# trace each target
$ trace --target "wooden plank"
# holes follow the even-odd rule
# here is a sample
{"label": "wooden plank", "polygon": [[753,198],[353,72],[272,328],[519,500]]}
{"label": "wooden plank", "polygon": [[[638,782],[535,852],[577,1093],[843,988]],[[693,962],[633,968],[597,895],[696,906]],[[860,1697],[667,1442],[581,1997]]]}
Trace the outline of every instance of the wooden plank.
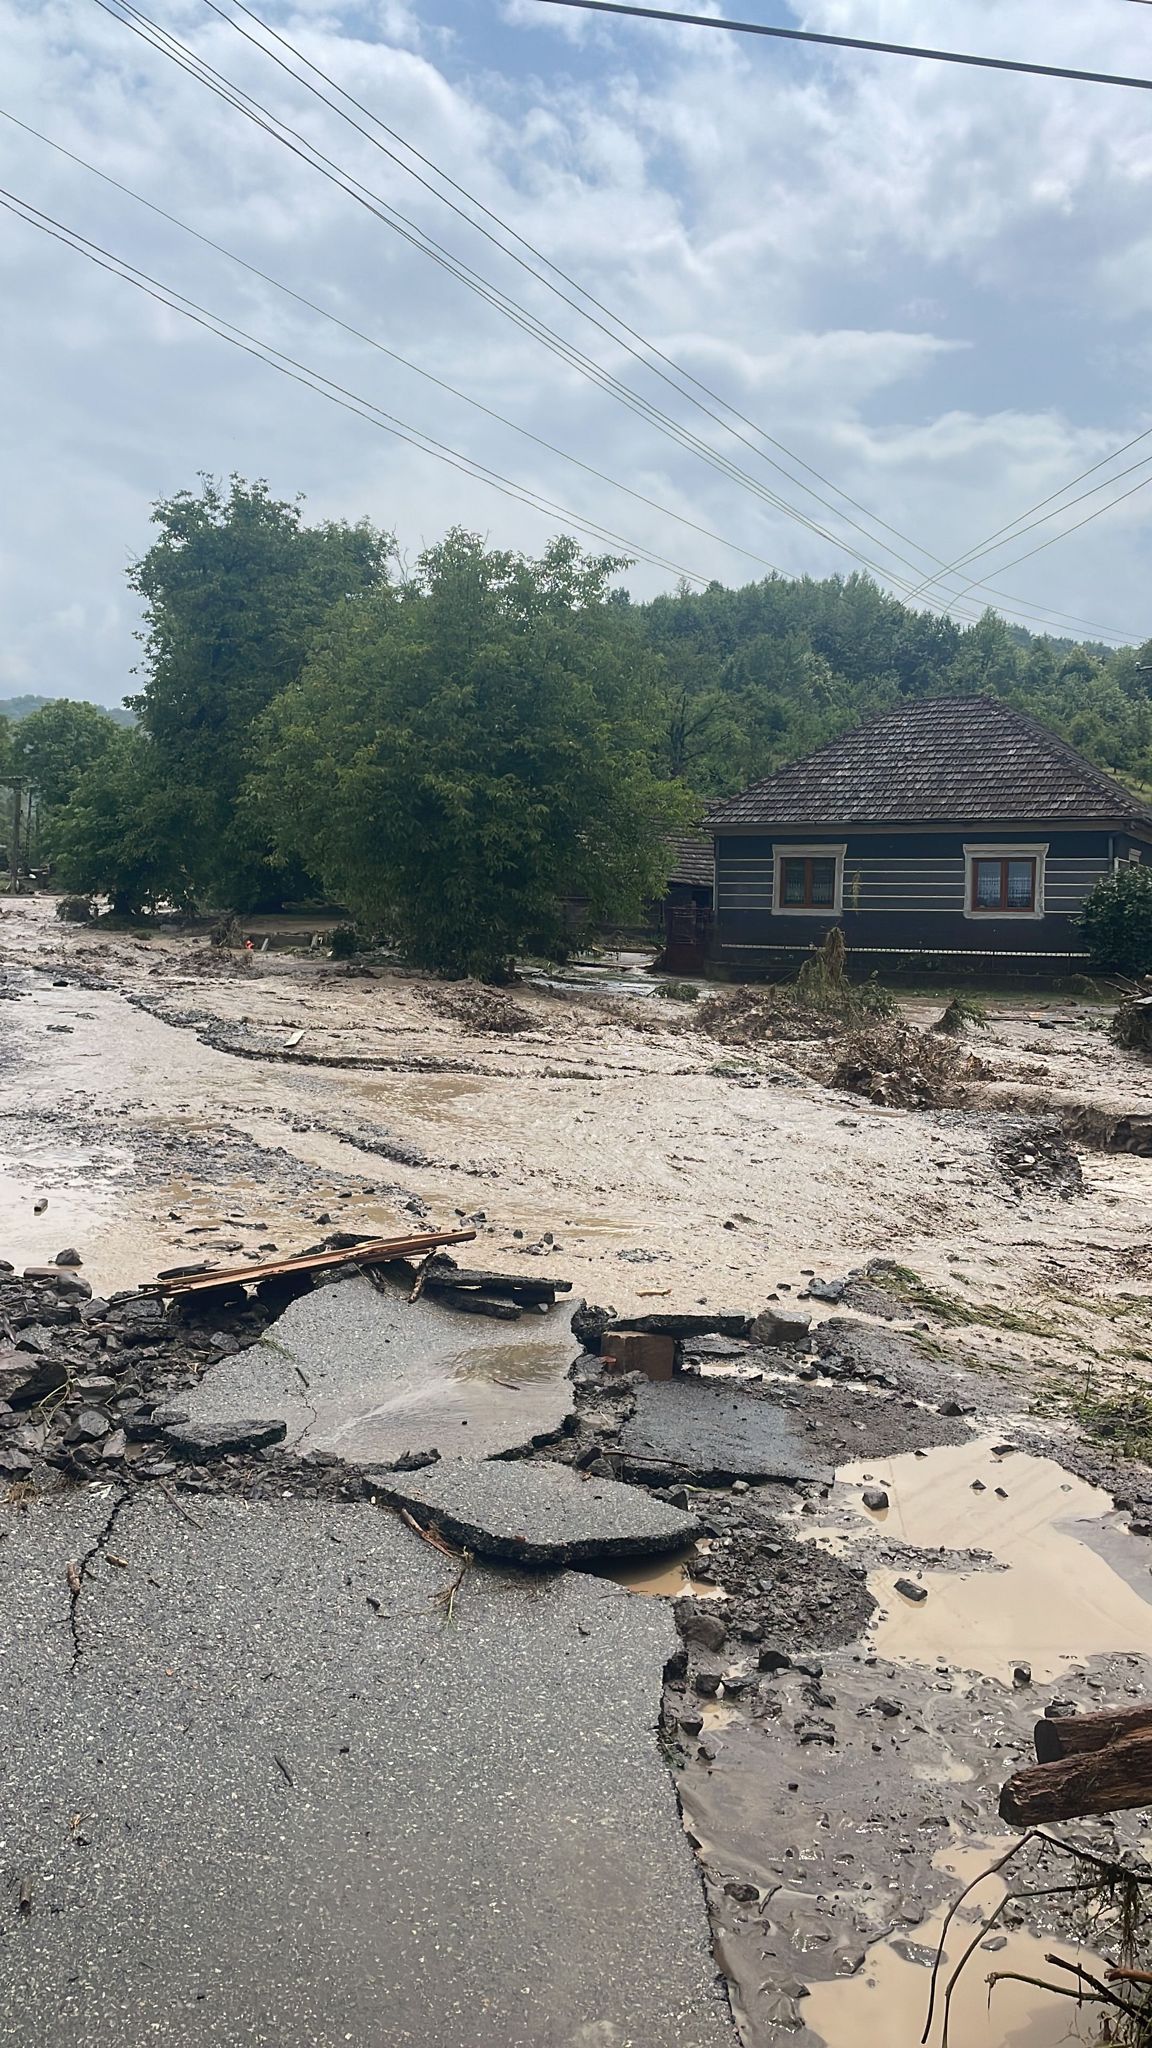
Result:
{"label": "wooden plank", "polygon": [[1036,1722],[1034,1730],[1035,1751],[1039,1763],[1046,1764],[1071,1756],[1094,1752],[1129,1734],[1145,1730],[1152,1731],[1152,1701],[1132,1706],[1083,1714],[1044,1717]]}
{"label": "wooden plank", "polygon": [[1000,1817],[1014,1825],[1028,1828],[1152,1804],[1152,1731],[1131,1733],[1099,1750],[1029,1767],[1015,1774],[1003,1787],[999,1803]]}
{"label": "wooden plank", "polygon": [[158,1280],[141,1290],[175,1297],[232,1284],[253,1282],[283,1275],[323,1270],[349,1263],[376,1264],[418,1256],[447,1244],[469,1241],[477,1236],[474,1228],[453,1231],[427,1232],[394,1239],[369,1240],[351,1247],[317,1254],[303,1254],[267,1262],[253,1262],[237,1268],[214,1268],[193,1278]]}

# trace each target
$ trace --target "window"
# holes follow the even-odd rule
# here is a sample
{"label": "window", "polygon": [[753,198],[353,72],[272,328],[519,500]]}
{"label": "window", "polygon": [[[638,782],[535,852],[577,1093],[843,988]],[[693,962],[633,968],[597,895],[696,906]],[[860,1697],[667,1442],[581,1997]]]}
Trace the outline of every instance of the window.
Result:
{"label": "window", "polygon": [[774,846],[774,877],[773,906],[776,914],[839,916],[842,906],[845,846],[824,844]]}
{"label": "window", "polygon": [[1032,912],[1035,908],[1036,861],[1031,858],[1015,859],[976,858],[972,865],[973,886],[972,907],[975,911],[1008,912]]}
{"label": "window", "polygon": [[1010,916],[1040,918],[1043,914],[1043,888],[1046,845],[968,845],[964,848],[966,860],[966,916]]}
{"label": "window", "polygon": [[833,907],[835,900],[836,877],[836,862],[834,858],[807,857],[786,857],[781,862],[781,904],[787,907]]}

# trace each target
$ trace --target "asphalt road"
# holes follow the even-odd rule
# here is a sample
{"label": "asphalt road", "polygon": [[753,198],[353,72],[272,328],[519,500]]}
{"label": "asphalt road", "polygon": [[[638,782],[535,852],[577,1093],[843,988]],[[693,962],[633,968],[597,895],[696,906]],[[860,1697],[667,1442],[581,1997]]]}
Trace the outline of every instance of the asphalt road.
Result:
{"label": "asphalt road", "polygon": [[115,1498],[93,1494],[1,1512],[3,1781],[0,1791],[0,1987],[7,2039],[25,2048],[139,2048],[152,2043],[302,2048],[730,2048],[735,2039],[710,1952],[702,1895],[655,1735],[662,1665],[677,1643],[666,1607],[580,1573],[535,1576],[475,1567],[463,1578],[450,1623],[437,1600],[456,1568],[382,1509],[185,1497],[186,1515],[157,1490],[122,1507],[86,1571],[72,1627],[66,1565],[95,1541]]}

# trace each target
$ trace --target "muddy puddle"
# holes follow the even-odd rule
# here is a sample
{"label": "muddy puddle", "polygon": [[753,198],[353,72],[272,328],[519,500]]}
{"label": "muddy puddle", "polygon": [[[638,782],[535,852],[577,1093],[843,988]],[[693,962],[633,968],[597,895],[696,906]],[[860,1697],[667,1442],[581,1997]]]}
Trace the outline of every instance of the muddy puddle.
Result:
{"label": "muddy puddle", "polygon": [[[993,1439],[841,1469],[836,1492],[855,1520],[857,1540],[869,1532],[919,1549],[988,1552],[991,1564],[935,1570],[927,1554],[922,1565],[881,1566],[869,1573],[869,1586],[880,1607],[869,1633],[870,1648],[888,1657],[925,1663],[939,1660],[1011,1683],[1014,1665],[1027,1663],[1036,1682],[1048,1682],[1089,1656],[1120,1650],[1152,1654],[1152,1549],[1117,1526],[1109,1495],[1068,1474],[1055,1461],[1015,1452],[997,1456]],[[859,1489],[867,1482],[885,1487],[891,1505],[879,1516],[864,1507]],[[927,1597],[918,1601],[895,1590],[900,1578],[923,1588]]]}
{"label": "muddy puddle", "polygon": [[693,1568],[699,1565],[710,1546],[708,1539],[686,1546],[682,1551],[657,1558],[642,1558],[621,1561],[597,1574],[610,1579],[630,1592],[657,1597],[676,1598],[684,1593],[701,1597],[721,1597],[724,1590],[721,1585],[695,1577]]}

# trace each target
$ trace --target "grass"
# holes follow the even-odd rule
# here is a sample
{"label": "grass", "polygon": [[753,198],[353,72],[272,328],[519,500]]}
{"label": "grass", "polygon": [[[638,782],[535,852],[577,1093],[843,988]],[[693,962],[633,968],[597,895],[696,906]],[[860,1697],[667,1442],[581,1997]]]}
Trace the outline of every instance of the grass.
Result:
{"label": "grass", "polygon": [[1131,1379],[1110,1393],[1094,1392],[1089,1378],[1082,1387],[1071,1392],[1068,1409],[1088,1437],[1120,1455],[1152,1464],[1152,1390],[1145,1382]]}
{"label": "grass", "polygon": [[1063,1333],[1059,1325],[1050,1319],[1021,1313],[994,1303],[969,1302],[947,1290],[933,1288],[912,1270],[894,1263],[886,1263],[873,1274],[877,1284],[885,1288],[908,1307],[948,1326],[978,1326],[1020,1334],[1059,1339]]}

